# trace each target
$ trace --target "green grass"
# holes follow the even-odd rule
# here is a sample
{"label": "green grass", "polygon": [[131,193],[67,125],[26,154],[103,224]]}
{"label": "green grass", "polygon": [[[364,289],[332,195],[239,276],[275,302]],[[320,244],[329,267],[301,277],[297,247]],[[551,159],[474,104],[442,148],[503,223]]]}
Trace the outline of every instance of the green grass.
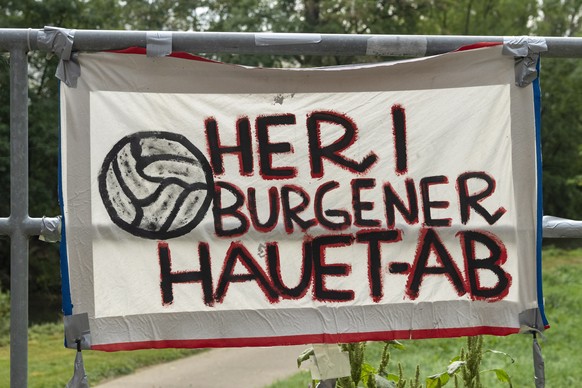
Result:
{"label": "green grass", "polygon": [[[64,387],[73,374],[73,367],[76,351],[72,349],[66,349],[63,345],[63,329],[62,324],[45,324],[32,327],[29,331],[29,347],[28,384],[30,388],[41,388]],[[83,358],[90,385],[94,386],[101,381],[114,377],[132,373],[138,368],[169,361],[196,353],[196,350],[173,349],[155,350],[116,352],[111,353],[92,351],[83,351]],[[10,377],[9,346],[1,346],[0,351],[0,387],[9,387]]]}
{"label": "green grass", "polygon": [[[568,250],[545,248],[543,255],[543,266],[545,309],[551,328],[544,333],[546,340],[540,340],[545,361],[546,381],[548,387],[570,387],[577,386],[582,375],[582,364],[580,354],[579,326],[582,321],[582,249]],[[428,376],[445,371],[451,359],[459,354],[461,348],[467,346],[465,338],[402,341],[406,350],[391,350],[390,373],[398,373],[398,363],[402,363],[405,379],[414,377],[415,367],[420,364],[422,381]],[[491,349],[501,351],[511,355],[515,362],[504,356],[488,352],[483,359],[482,370],[493,368],[503,368],[509,373],[514,387],[533,387],[532,335],[514,335],[505,337],[485,336],[484,349]],[[311,380],[309,372],[301,372],[288,379],[273,384],[268,388],[286,388],[307,387]],[[382,348],[382,343],[370,343],[365,354],[368,361],[377,368]],[[488,372],[482,374],[485,387],[503,387],[508,385],[497,380],[494,373]],[[455,385],[450,381],[450,387]]]}
{"label": "green grass", "polygon": [[302,371],[284,380],[278,381],[272,385],[266,388],[307,388],[311,381],[311,377],[310,372]]}

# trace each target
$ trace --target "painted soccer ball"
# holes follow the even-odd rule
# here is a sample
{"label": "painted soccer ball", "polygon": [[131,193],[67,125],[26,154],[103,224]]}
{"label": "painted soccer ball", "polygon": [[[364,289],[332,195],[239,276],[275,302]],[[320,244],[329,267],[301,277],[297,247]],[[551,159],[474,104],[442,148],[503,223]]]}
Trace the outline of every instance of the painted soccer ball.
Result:
{"label": "painted soccer ball", "polygon": [[210,165],[201,151],[182,135],[168,132],[138,132],[125,137],[118,141],[105,158],[98,177],[100,195],[111,220],[122,229],[136,236],[152,239],[166,239],[178,237],[191,231],[202,221],[211,203],[214,183]]}

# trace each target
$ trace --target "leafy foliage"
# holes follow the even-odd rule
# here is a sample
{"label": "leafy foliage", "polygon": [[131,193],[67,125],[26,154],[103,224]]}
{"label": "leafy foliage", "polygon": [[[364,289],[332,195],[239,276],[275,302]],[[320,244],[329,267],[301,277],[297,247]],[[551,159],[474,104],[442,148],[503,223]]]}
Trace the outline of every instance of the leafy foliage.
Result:
{"label": "leafy foliage", "polygon": [[[388,373],[388,366],[390,355],[390,347],[400,350],[404,350],[404,345],[397,341],[384,341],[378,369],[369,362],[369,357],[366,353],[367,342],[360,342],[339,345],[349,356],[351,375],[337,379],[335,388],[354,388],[358,387],[373,388],[404,388],[408,386],[412,388],[422,388],[420,381],[420,366],[417,365],[414,378],[409,379],[405,378],[402,365],[398,364],[396,373]],[[461,353],[450,362],[445,371],[428,376],[425,381],[425,388],[440,388],[454,381],[455,387],[474,388],[483,388],[484,386],[481,381],[481,374],[489,372],[495,373],[499,381],[507,384],[512,387],[511,379],[508,372],[502,368],[497,368],[482,370],[483,355],[490,354],[505,356],[513,362],[513,358],[506,353],[495,350],[483,350],[484,336],[476,336],[467,338],[467,349],[461,349]],[[314,355],[313,349],[309,348],[298,357],[298,367],[310,357]],[[311,386],[316,386],[317,381],[313,381]]]}
{"label": "leafy foliage", "polygon": [[[399,366],[399,374],[388,373],[387,369],[390,358],[389,348],[391,347],[404,351],[404,347],[400,342],[393,340],[383,342],[383,349],[378,368],[375,368],[366,358],[366,352],[367,342],[360,342],[344,344],[339,345],[343,351],[347,353],[349,357],[351,375],[337,379],[336,388],[354,388],[362,386],[369,388],[404,388],[408,382],[403,378],[402,368]],[[315,354],[312,348],[308,348],[297,358],[298,367]],[[415,380],[411,380],[411,387],[419,387],[419,376],[420,372],[418,368]],[[317,381],[312,381],[312,386],[316,386]]]}
{"label": "leafy foliage", "polygon": [[9,293],[0,291],[0,346],[2,346],[9,342],[10,324],[10,302]]}

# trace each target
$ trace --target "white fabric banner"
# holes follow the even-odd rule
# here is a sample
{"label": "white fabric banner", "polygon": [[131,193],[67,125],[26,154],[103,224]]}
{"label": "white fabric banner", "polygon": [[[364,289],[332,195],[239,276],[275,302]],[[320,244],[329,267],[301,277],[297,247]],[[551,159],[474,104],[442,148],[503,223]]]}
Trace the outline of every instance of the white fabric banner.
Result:
{"label": "white fabric banner", "polygon": [[77,88],[62,87],[61,185],[66,242],[63,252],[64,314],[88,314],[92,349],[119,350],[155,347],[255,346],[489,334],[504,335],[520,331],[520,313],[538,307],[536,247],[538,222],[535,111],[532,85],[521,89],[514,84],[514,58],[501,55],[501,45],[409,61],[317,69],[258,69],[176,57],[152,58],[133,53],[80,54],[81,74]]}

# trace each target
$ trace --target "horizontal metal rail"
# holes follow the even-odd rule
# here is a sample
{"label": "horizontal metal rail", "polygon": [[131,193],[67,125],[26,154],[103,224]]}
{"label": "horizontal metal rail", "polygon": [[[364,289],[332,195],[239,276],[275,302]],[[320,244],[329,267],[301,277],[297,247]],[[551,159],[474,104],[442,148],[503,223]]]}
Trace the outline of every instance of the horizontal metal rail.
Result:
{"label": "horizontal metal rail", "polygon": [[[196,53],[221,53],[295,55],[341,55],[352,56],[369,55],[418,57],[445,53],[466,45],[483,42],[501,42],[510,37],[496,36],[421,35],[385,35],[325,34],[226,32],[158,32],[161,34],[172,34],[172,50]],[[157,32],[120,30],[75,30],[73,50],[80,51],[95,51],[119,49],[136,46],[146,47],[148,36]],[[0,50],[8,51],[16,45],[33,50],[39,49],[37,42],[38,33],[43,29],[0,29]],[[546,41],[549,50],[542,55],[549,57],[563,57],[578,58],[582,57],[582,38],[572,37],[543,37]]]}

